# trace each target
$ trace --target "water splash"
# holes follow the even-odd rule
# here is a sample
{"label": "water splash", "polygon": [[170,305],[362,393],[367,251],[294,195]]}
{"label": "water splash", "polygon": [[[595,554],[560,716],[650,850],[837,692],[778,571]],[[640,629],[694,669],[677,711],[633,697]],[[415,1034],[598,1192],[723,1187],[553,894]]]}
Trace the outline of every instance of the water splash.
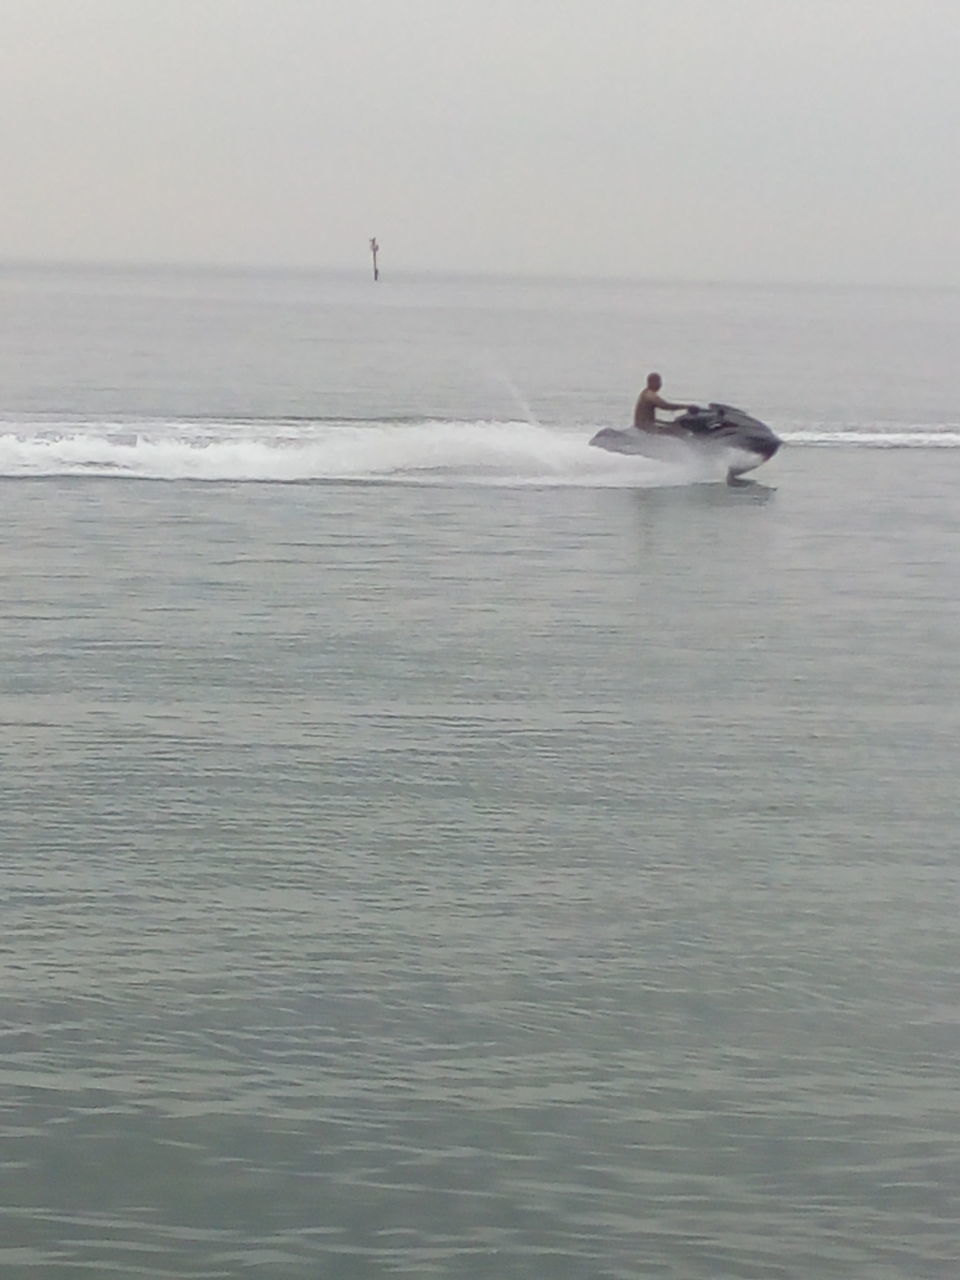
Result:
{"label": "water splash", "polygon": [[483,371],[496,382],[506,389],[514,406],[520,410],[521,419],[530,424],[540,426],[539,420],[530,403],[503,361],[491,350],[485,349],[477,354]]}
{"label": "water splash", "polygon": [[202,422],[67,425],[0,433],[0,475],[10,477],[69,475],[134,478],[289,482],[360,481],[417,484],[478,484],[510,486],[656,487],[719,478],[687,465],[612,454],[588,446],[589,431],[564,431],[528,422],[423,422],[405,425],[393,423],[214,423]]}
{"label": "water splash", "polygon": [[[724,465],[695,460],[668,462],[608,453],[588,446],[591,426],[563,429],[526,421],[382,421],[224,420],[197,419],[114,422],[50,421],[0,424],[0,477],[91,476],[170,480],[304,482],[341,481],[419,484],[459,484],[517,486],[651,487],[682,485],[723,479]],[[953,428],[925,429],[883,432],[807,430],[783,432],[789,447],[960,448],[960,432]]]}

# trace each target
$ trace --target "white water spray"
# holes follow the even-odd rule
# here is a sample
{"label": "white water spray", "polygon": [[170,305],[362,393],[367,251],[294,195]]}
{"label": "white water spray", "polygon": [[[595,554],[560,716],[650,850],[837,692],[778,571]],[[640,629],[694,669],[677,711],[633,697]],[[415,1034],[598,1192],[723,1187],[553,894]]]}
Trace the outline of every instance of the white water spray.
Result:
{"label": "white water spray", "polygon": [[513,406],[519,409],[522,420],[530,424],[539,426],[539,420],[534,412],[530,403],[502,360],[492,350],[484,349],[478,356],[482,371],[507,390]]}
{"label": "white water spray", "polygon": [[[0,477],[85,476],[172,480],[305,482],[346,481],[385,483],[512,486],[663,487],[723,479],[723,462],[705,471],[703,462],[669,463],[605,452],[587,445],[591,427],[563,430],[530,422],[427,421],[407,423],[385,422],[202,421],[46,422],[0,424]],[[899,432],[823,431],[784,432],[784,438],[791,447],[960,448],[960,431],[928,428]]]}
{"label": "white water spray", "polygon": [[149,479],[226,481],[362,481],[386,483],[519,486],[649,487],[683,484],[708,477],[692,475],[687,468],[636,457],[628,458],[588,447],[586,431],[567,432],[527,422],[427,422],[404,424],[211,422],[78,424],[0,432],[0,476],[90,476]]}

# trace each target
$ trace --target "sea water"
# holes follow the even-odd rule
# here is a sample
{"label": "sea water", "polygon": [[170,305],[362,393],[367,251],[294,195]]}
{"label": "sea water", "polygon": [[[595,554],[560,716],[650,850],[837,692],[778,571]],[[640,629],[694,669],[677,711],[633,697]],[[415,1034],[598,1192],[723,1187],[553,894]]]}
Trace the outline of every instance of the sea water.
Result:
{"label": "sea water", "polygon": [[[960,319],[957,293],[544,281],[359,278],[308,273],[8,269],[0,275],[0,492],[3,504],[0,738],[0,1271],[5,1279],[478,1277],[947,1280],[958,1259],[958,634],[960,630],[960,425],[952,381]],[[788,442],[748,488],[729,489],[714,476],[588,449],[594,429],[628,422],[637,388],[656,366],[670,398],[732,401],[768,421]]]}

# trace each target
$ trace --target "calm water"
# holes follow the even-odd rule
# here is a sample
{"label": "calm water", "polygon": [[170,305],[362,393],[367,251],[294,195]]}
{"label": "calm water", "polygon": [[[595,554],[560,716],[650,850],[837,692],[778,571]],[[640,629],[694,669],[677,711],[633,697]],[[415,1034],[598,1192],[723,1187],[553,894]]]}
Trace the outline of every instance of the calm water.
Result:
{"label": "calm water", "polygon": [[[960,1204],[957,639],[960,627],[960,431],[952,388],[960,295],[418,280],[381,285],[319,276],[12,272],[1,273],[0,486],[7,533],[0,547],[0,789],[0,965],[0,1271],[6,1280],[67,1280],[90,1276],[357,1280],[372,1277],[946,1280],[956,1274]],[[590,425],[623,422],[644,371],[662,364],[669,394],[743,402],[791,441],[749,489],[733,490],[642,461],[592,457],[583,442]]]}

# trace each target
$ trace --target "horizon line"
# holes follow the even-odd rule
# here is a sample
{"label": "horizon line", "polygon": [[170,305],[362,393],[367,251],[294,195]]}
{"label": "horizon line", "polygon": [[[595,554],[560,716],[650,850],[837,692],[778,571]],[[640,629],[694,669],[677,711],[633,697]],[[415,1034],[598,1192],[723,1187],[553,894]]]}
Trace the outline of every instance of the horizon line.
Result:
{"label": "horizon line", "polygon": [[193,259],[78,258],[2,257],[0,261],[0,270],[143,272],[234,274],[250,273],[328,275],[363,277],[373,285],[387,283],[391,277],[402,282],[421,277],[440,279],[581,283],[619,285],[757,288],[833,288],[950,291],[960,290],[960,282],[941,282],[898,280],[869,280],[837,277],[827,278],[688,276],[646,276],[575,271],[519,270],[408,265],[380,270],[378,282],[373,281],[369,265],[337,265],[305,262],[235,261],[216,261]]}

